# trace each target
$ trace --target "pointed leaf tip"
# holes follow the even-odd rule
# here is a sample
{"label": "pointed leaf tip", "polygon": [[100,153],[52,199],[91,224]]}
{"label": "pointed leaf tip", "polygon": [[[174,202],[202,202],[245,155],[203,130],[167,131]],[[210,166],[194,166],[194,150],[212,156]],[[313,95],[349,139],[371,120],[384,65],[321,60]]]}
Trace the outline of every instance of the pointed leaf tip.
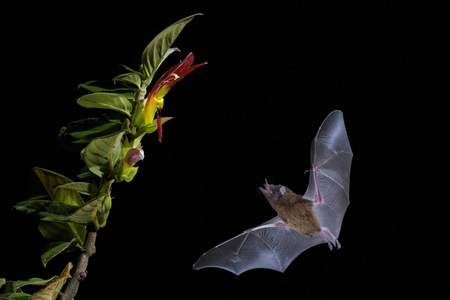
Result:
{"label": "pointed leaf tip", "polygon": [[147,78],[146,81],[146,85],[150,84],[154,74],[158,68],[168,55],[173,52],[179,49],[175,48],[171,48],[171,46],[180,33],[184,28],[195,16],[202,15],[201,13],[197,13],[179,20],[169,26],[159,33],[147,46],[144,50],[142,56],[142,71]]}

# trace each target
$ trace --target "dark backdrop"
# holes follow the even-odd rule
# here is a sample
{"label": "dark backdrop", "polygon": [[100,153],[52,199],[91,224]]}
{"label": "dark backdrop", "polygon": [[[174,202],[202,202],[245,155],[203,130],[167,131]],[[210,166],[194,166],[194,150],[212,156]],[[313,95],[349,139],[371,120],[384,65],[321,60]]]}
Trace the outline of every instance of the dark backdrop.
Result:
{"label": "dark backdrop", "polygon": [[[27,181],[33,165],[51,169],[72,178],[83,164],[59,146],[56,138],[59,128],[70,121],[96,115],[95,111],[77,107],[75,100],[84,93],[76,85],[94,79],[110,79],[123,72],[120,63],[137,68],[142,50],[153,37],[172,22],[196,12],[205,13],[188,24],[174,44],[183,51],[172,55],[161,68],[167,69],[192,51],[198,63],[208,61],[208,65],[197,70],[174,87],[166,97],[163,115],[176,117],[164,126],[164,142],[158,144],[156,135],[147,136],[143,143],[146,157],[133,183],[115,185],[113,206],[107,227],[99,231],[96,254],[92,259],[77,299],[104,299],[114,296],[121,299],[191,297],[198,299],[291,296],[296,298],[359,297],[376,294],[419,295],[439,292],[440,280],[423,271],[441,252],[442,226],[437,224],[447,211],[438,201],[442,185],[436,183],[440,162],[436,160],[445,142],[442,126],[432,123],[445,108],[440,101],[447,95],[439,94],[443,21],[439,17],[440,8],[428,3],[419,5],[374,1],[353,1],[342,3],[261,1],[250,4],[217,1],[201,4],[187,4],[182,2],[140,4],[130,2],[105,7],[77,4],[20,6],[4,7],[2,21],[2,101],[3,195],[0,204],[0,277],[14,280],[32,277],[49,277],[59,273],[69,258],[75,263],[75,256],[66,255],[50,262],[44,270],[38,256],[45,243],[32,221],[12,211],[11,206],[27,197]],[[219,243],[274,216],[274,212],[256,189],[266,180],[285,185],[300,194],[306,190],[310,143],[323,119],[334,109],[342,109],[354,155],[351,182],[351,201],[340,235],[342,250],[330,252],[325,244],[311,249],[296,259],[284,274],[266,270],[254,270],[238,276],[219,269],[192,270],[191,266],[202,253]],[[423,252],[432,240],[435,244],[432,256]]]}

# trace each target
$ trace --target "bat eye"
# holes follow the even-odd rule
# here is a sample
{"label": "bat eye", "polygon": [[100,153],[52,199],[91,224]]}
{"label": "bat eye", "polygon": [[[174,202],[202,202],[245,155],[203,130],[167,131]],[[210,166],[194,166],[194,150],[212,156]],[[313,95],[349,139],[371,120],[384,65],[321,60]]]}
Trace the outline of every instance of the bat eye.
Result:
{"label": "bat eye", "polygon": [[282,195],[284,195],[286,191],[286,187],[282,186],[280,186],[279,191],[281,194]]}

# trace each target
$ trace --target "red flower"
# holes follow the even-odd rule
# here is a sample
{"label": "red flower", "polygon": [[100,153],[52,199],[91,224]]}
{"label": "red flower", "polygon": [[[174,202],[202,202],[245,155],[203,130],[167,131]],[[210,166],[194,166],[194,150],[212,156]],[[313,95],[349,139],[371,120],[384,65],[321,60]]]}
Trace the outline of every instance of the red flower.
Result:
{"label": "red flower", "polygon": [[185,59],[164,73],[157,81],[149,94],[147,101],[144,108],[144,112],[145,124],[152,124],[154,119],[155,113],[157,114],[157,123],[159,136],[159,140],[162,141],[162,128],[160,116],[160,112],[163,107],[164,101],[164,97],[173,86],[176,83],[197,68],[206,64],[207,62],[192,66],[193,61],[194,57],[191,52]]}

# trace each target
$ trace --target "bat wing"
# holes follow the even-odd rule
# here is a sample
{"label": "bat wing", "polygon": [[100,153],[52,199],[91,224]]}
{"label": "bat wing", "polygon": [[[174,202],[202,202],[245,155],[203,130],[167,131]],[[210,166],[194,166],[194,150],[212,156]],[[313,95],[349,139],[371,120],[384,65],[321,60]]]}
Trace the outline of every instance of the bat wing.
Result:
{"label": "bat wing", "polygon": [[309,237],[305,236],[286,226],[271,226],[282,221],[278,216],[258,226],[244,232],[215,247],[202,255],[193,267],[196,270],[209,267],[215,267],[227,270],[238,275],[248,270],[260,268],[267,269],[272,269],[278,271],[283,272],[298,255],[307,249],[318,244],[326,242],[320,235]]}
{"label": "bat wing", "polygon": [[311,148],[311,167],[308,188],[303,197],[314,202],[314,211],[321,227],[327,229],[333,234],[335,240],[339,235],[342,221],[347,208],[349,204],[349,191],[350,169],[353,154],[350,145],[346,131],[342,111],[332,111],[323,122],[313,140]]}

